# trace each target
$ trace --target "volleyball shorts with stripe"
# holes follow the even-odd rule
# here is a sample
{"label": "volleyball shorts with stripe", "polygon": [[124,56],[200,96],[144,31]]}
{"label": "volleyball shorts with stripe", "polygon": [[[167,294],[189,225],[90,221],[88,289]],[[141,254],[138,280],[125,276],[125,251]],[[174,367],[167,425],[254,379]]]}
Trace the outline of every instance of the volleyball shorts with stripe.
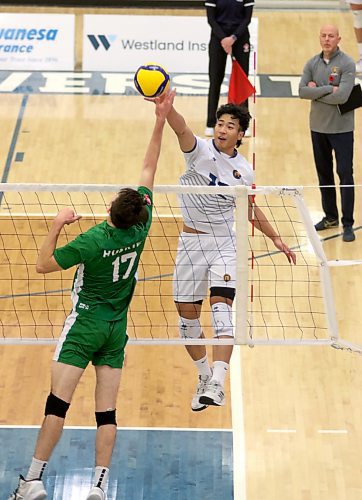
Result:
{"label": "volleyball shorts with stripe", "polygon": [[66,319],[53,357],[53,360],[85,369],[89,362],[96,366],[100,366],[107,365],[113,368],[122,368],[124,360],[124,356],[125,348],[128,338],[126,330],[127,326],[127,315],[118,320],[112,321],[106,321],[87,314],[82,314],[72,311]]}
{"label": "volleyball shorts with stripe", "polygon": [[208,234],[190,233],[182,232],[179,238],[175,268],[174,267],[173,286],[174,301],[179,302],[193,302],[205,299],[211,287],[219,287],[236,288],[236,243],[234,235],[216,236]]}

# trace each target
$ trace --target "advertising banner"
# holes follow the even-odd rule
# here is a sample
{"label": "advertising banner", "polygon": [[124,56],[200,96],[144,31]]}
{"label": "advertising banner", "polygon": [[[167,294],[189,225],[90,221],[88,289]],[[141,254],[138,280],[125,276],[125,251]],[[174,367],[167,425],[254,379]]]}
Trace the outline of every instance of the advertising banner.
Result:
{"label": "advertising banner", "polygon": [[0,70],[73,70],[75,63],[75,16],[58,14],[32,14],[0,13]]}
{"label": "advertising banner", "polygon": [[[207,22],[206,16],[192,16],[96,15],[85,15],[83,27],[83,71],[97,71],[134,72],[139,66],[148,62],[155,62],[165,67],[169,72],[182,73],[208,73],[208,45],[211,29]],[[257,46],[257,30],[258,22],[257,18],[253,18],[249,28],[251,35],[251,43],[255,52]],[[253,74],[254,60],[250,64],[250,74]],[[230,60],[226,71],[230,73],[231,66]],[[255,59],[252,52],[251,57]]]}

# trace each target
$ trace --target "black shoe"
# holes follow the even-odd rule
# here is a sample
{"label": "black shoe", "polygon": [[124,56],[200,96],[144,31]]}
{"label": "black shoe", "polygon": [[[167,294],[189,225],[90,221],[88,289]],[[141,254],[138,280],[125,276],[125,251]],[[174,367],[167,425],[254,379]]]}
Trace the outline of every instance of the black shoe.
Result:
{"label": "black shoe", "polygon": [[354,230],[352,226],[345,226],[343,229],[343,241],[346,242],[351,242],[355,240],[355,235]]}
{"label": "black shoe", "polygon": [[327,217],[324,217],[321,221],[316,224],[315,227],[316,231],[321,231],[327,229],[328,229],[339,226],[339,222],[338,219],[336,219],[328,220]]}

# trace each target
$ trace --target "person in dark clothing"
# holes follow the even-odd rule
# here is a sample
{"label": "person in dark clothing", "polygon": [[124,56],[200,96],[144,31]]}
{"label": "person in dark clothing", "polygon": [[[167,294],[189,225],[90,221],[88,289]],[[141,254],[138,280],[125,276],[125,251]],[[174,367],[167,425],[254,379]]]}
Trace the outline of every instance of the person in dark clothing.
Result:
{"label": "person in dark clothing", "polygon": [[[221,85],[224,79],[227,55],[232,55],[237,60],[247,76],[249,72],[250,42],[250,36],[248,27],[251,21],[254,4],[254,0],[210,0],[205,2],[208,23],[211,28],[211,35],[209,45],[209,78],[210,84],[208,97],[207,120],[205,135],[209,136],[213,136],[213,129],[216,123],[216,112],[218,105],[220,94]],[[247,100],[243,105],[247,105]]]}

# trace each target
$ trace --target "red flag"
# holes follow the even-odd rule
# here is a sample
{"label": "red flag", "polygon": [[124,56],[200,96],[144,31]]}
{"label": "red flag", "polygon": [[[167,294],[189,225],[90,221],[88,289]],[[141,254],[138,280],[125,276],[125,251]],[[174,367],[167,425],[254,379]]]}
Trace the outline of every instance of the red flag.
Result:
{"label": "red flag", "polygon": [[230,76],[228,96],[228,103],[240,104],[244,102],[250,96],[255,93],[255,89],[249,80],[242,68],[234,58],[232,61],[232,71]]}

